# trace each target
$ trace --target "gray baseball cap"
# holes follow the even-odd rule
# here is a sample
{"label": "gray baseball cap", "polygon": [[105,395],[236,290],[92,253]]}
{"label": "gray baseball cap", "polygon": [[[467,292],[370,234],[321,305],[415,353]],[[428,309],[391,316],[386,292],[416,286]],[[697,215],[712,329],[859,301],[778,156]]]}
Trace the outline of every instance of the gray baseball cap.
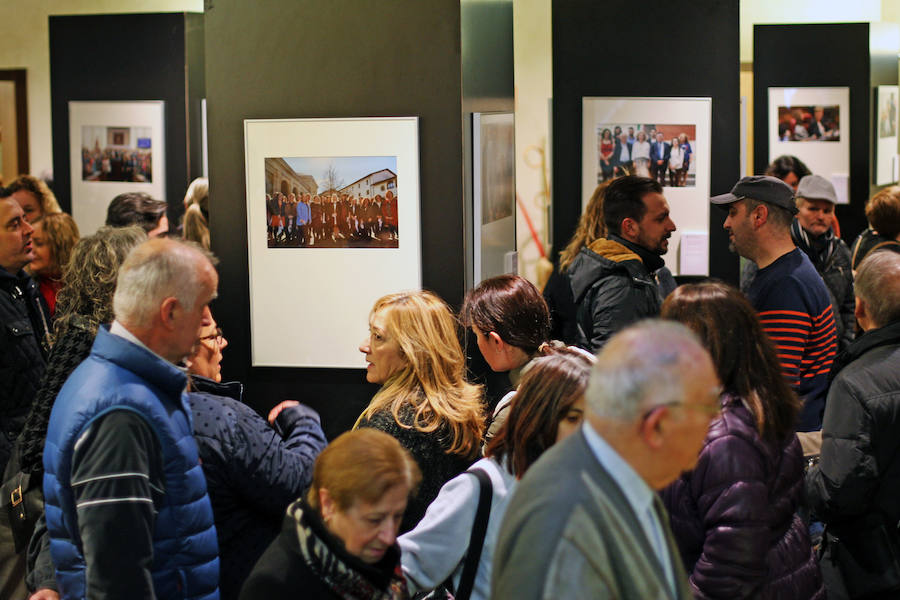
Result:
{"label": "gray baseball cap", "polygon": [[832,183],[820,175],[812,174],[803,177],[799,183],[796,197],[811,200],[823,200],[835,204],[837,201],[836,191]]}
{"label": "gray baseball cap", "polygon": [[729,193],[711,197],[710,202],[717,205],[727,205],[746,198],[750,198],[768,203],[787,209],[794,215],[798,212],[794,200],[794,194],[792,188],[779,179],[769,176],[757,176],[745,177],[738,181]]}

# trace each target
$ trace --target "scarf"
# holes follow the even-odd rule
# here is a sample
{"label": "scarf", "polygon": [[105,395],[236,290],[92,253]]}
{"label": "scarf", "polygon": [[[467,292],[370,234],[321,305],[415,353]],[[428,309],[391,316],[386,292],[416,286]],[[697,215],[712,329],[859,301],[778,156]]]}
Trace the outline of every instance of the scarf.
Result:
{"label": "scarf", "polygon": [[800,224],[796,218],[792,221],[791,228],[791,236],[800,249],[806,253],[818,271],[822,271],[824,266],[833,254],[836,246],[836,237],[832,229],[829,228],[826,232],[817,238],[811,237],[807,231]]}
{"label": "scarf", "polygon": [[[345,600],[403,600],[409,597],[396,548],[391,551],[377,565],[367,565],[347,554],[336,539],[325,530],[318,514],[303,501],[299,500],[288,507],[287,513],[295,522],[300,552],[304,561],[317,577],[335,593]],[[369,574],[383,577],[387,575],[386,570],[383,565],[387,562],[395,563],[386,588],[380,587],[360,569],[367,570]]]}

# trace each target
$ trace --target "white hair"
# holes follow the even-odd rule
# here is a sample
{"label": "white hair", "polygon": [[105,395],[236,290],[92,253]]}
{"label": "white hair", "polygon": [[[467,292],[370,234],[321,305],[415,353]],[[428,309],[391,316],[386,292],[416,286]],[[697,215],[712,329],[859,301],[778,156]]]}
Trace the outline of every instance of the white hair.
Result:
{"label": "white hair", "polygon": [[645,320],[623,330],[613,337],[598,355],[585,395],[590,410],[595,416],[630,423],[656,406],[684,402],[684,385],[694,371],[689,367],[706,353],[695,334],[683,325],[672,321]]}
{"label": "white hair", "polygon": [[854,283],[855,295],[866,303],[867,314],[876,328],[883,327],[900,318],[900,254],[883,248],[870,254],[859,264]]}
{"label": "white hair", "polygon": [[169,239],[152,239],[132,249],[119,270],[113,305],[115,318],[138,327],[149,326],[153,316],[166,298],[175,297],[181,305],[193,310],[197,301],[201,286],[202,266],[204,262],[214,263],[214,258],[195,244]]}

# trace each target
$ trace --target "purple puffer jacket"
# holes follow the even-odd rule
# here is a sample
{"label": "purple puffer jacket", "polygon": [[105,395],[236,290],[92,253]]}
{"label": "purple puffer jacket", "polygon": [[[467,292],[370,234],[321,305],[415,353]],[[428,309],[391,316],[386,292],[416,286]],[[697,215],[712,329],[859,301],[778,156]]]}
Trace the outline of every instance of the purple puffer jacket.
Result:
{"label": "purple puffer jacket", "polygon": [[758,598],[825,599],[825,593],[806,527],[796,513],[803,494],[803,460],[801,447],[794,434],[785,443],[777,444],[761,439],[750,412],[738,398],[722,395],[723,415],[712,422],[695,468],[663,490],[661,495],[671,517],[671,527],[690,577],[690,581],[696,598]]}

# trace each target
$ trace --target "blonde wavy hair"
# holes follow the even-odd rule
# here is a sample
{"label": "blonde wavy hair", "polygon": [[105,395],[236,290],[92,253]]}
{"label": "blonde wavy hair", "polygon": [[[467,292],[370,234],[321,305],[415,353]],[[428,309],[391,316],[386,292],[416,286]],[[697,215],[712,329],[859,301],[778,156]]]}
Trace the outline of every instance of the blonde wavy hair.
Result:
{"label": "blonde wavy hair", "polygon": [[559,265],[560,272],[565,272],[583,247],[587,247],[596,240],[605,237],[607,232],[604,222],[603,203],[606,190],[611,180],[599,184],[595,189],[580,219],[577,229],[565,248],[560,252]]}
{"label": "blonde wavy hair", "polygon": [[[446,303],[433,293],[426,291],[412,291],[389,294],[377,300],[370,314],[370,324],[376,313],[383,312],[386,333],[399,344],[406,365],[390,376],[373,398],[357,422],[370,418],[377,412],[390,408],[393,417],[400,427],[431,433],[446,425],[451,435],[451,443],[446,453],[473,457],[481,446],[484,422],[481,388],[467,382],[464,377],[465,360],[458,336],[458,323]],[[400,412],[404,406],[411,407],[415,412],[412,424],[401,423]]]}

